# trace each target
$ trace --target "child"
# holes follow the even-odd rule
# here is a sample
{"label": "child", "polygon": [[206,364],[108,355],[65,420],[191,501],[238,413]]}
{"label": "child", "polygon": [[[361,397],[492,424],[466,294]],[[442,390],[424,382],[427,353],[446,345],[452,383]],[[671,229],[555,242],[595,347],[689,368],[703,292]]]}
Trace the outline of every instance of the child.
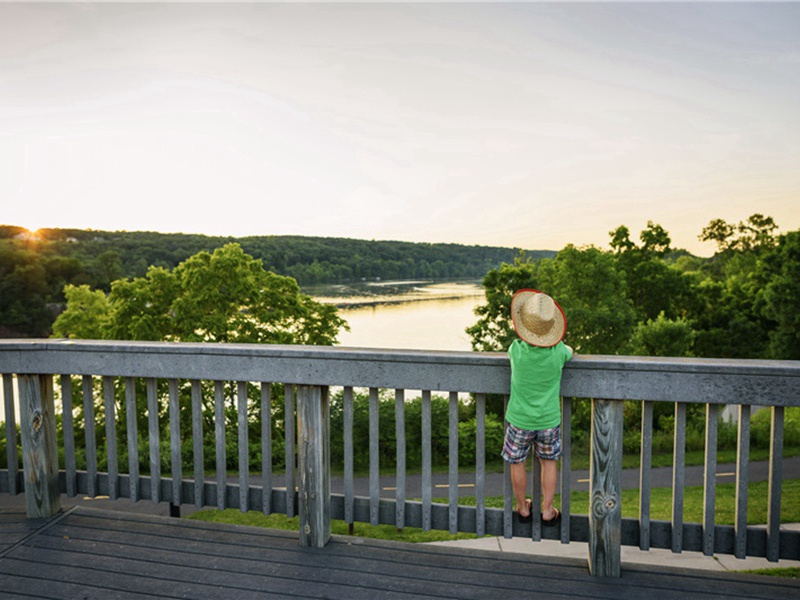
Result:
{"label": "child", "polygon": [[561,414],[560,385],[563,366],[573,355],[572,349],[561,341],[566,333],[566,318],[560,306],[549,296],[536,290],[523,289],[516,292],[511,303],[512,322],[519,338],[512,343],[508,351],[511,364],[511,393],[506,414],[508,423],[502,455],[510,465],[511,478],[516,504],[516,512],[522,523],[531,521],[531,501],[526,498],[526,462],[532,446],[541,466],[542,505],[541,510],[542,523],[547,526],[559,524],[561,513],[553,504],[558,474],[556,462],[562,451],[560,432]]}

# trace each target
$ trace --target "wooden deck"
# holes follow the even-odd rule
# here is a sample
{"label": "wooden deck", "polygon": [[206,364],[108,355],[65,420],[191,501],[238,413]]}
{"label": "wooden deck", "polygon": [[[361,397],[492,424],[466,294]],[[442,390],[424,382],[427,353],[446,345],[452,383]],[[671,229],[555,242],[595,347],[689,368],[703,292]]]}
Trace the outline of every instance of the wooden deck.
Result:
{"label": "wooden deck", "polygon": [[301,548],[295,533],[76,507],[49,520],[29,521],[20,510],[11,508],[0,510],[0,598],[128,599],[137,598],[194,598],[198,599],[289,598],[396,599],[425,598],[519,598],[668,599],[800,599],[800,581],[743,574],[720,574],[664,568],[624,567],[620,579],[600,579],[589,576],[585,561],[541,558],[531,556],[335,537],[324,550]]}

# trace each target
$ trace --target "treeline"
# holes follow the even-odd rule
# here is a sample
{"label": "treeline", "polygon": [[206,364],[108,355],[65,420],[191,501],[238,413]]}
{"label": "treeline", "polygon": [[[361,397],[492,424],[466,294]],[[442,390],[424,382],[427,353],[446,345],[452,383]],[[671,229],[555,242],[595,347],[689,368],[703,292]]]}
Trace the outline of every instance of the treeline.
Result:
{"label": "treeline", "polygon": [[[482,278],[488,271],[514,259],[521,251],[515,248],[291,236],[212,237],[203,235],[66,229],[43,229],[33,233],[21,227],[0,225],[0,337],[46,337],[50,335],[53,320],[65,301],[64,285],[84,285],[108,292],[112,281],[144,277],[151,266],[172,270],[180,263],[202,251],[210,252],[232,242],[238,243],[247,254],[261,260],[268,271],[294,278],[302,285],[345,282],[363,279],[431,279]],[[527,251],[528,255],[537,258],[556,254],[548,251]]]}
{"label": "treeline", "polygon": [[563,306],[569,323],[565,341],[581,353],[713,358],[774,359],[800,360],[800,230],[779,235],[773,218],[757,214],[735,225],[716,218],[699,233],[699,239],[717,244],[717,254],[706,260],[672,249],[668,232],[651,221],[635,241],[625,225],[610,232],[610,250],[568,245],[553,258],[536,260],[522,258],[489,272],[483,281],[487,302],[477,309],[479,320],[469,330],[475,350],[505,350],[514,337],[507,310],[514,290],[531,287],[551,294]]}

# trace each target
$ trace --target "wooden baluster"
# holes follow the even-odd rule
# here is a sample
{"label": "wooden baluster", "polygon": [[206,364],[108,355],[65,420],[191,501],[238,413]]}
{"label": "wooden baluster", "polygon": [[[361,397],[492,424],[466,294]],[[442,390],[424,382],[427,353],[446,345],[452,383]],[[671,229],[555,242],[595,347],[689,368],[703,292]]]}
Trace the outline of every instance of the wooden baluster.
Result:
{"label": "wooden baluster", "polygon": [[352,534],[354,519],[354,477],[353,434],[353,387],[345,387],[343,393],[343,408],[344,456],[344,488],[345,504],[344,508],[345,516],[345,521],[349,526]]}
{"label": "wooden baluster", "polygon": [[86,492],[89,497],[95,497],[97,494],[97,461],[95,427],[95,418],[92,377],[85,374],[82,378],[82,389],[84,412],[84,421],[85,447],[87,467],[87,488]]}
{"label": "wooden baluster", "polygon": [[220,381],[214,381],[215,432],[215,459],[216,481],[216,504],[218,510],[224,510],[227,506],[227,467],[226,444],[225,403],[224,386],[224,382]]}
{"label": "wooden baluster", "polygon": [[650,401],[642,401],[640,464],[640,473],[639,477],[640,485],[639,510],[639,549],[644,550],[650,550],[650,526],[652,447],[653,415],[654,402]]}
{"label": "wooden baluster", "polygon": [[239,381],[237,385],[237,420],[238,442],[239,489],[239,505],[240,511],[244,513],[248,511],[249,507],[249,444],[247,410],[248,397],[247,396],[247,382]]}
{"label": "wooden baluster", "polygon": [[44,518],[52,516],[60,511],[60,493],[58,477],[58,457],[52,375],[18,375],[20,398],[20,432],[22,444],[26,509],[28,518]]}
{"label": "wooden baluster", "polygon": [[739,405],[739,413],[737,447],[736,481],[735,518],[735,536],[734,555],[738,558],[746,558],[747,534],[747,505],[749,478],[748,469],[749,465],[750,421],[751,409],[749,405]]}
{"label": "wooden baluster", "polygon": [[716,489],[717,453],[718,437],[718,423],[719,407],[715,404],[706,404],[706,426],[704,472],[704,496],[702,540],[703,552],[705,556],[713,556],[715,548],[715,511]]}
{"label": "wooden baluster", "polygon": [[18,469],[19,461],[17,447],[17,435],[13,385],[13,374],[7,373],[3,375],[3,382],[4,400],[6,420],[6,445],[8,472],[8,477],[9,493],[15,496],[18,492],[18,487],[17,483],[19,468]]}
{"label": "wooden baluster", "polygon": [[673,465],[672,522],[672,553],[682,553],[683,543],[683,514],[685,471],[686,420],[686,403],[679,402],[675,403],[674,432]]}
{"label": "wooden baluster", "polygon": [[592,576],[619,577],[621,573],[621,483],[623,407],[622,401],[592,399],[591,457],[590,464],[589,550],[589,569]]}
{"label": "wooden baluster", "polygon": [[777,562],[779,558],[780,548],[780,505],[782,481],[782,461],[784,430],[784,406],[773,406],[771,414],[771,425],[768,491],[767,540],[767,559],[772,562]]}
{"label": "wooden baluster", "polygon": [[571,487],[571,429],[572,399],[568,397],[562,398],[562,419],[561,428],[562,446],[561,469],[560,491],[561,499],[561,530],[560,535],[562,544],[570,543]]}
{"label": "wooden baluster", "polygon": [[449,399],[449,513],[449,531],[452,535],[458,532],[458,495],[459,491],[458,484],[458,392],[450,392]]}
{"label": "wooden baluster", "polygon": [[[503,531],[503,535],[505,539],[511,539],[513,536],[513,510],[514,496],[511,482],[510,469],[509,463],[504,460],[503,490],[504,500]],[[509,397],[505,395],[504,402],[504,409],[503,414],[506,413]],[[504,432],[508,426],[508,422],[504,418]]]}
{"label": "wooden baluster", "polygon": [[431,531],[432,511],[432,438],[431,415],[431,390],[422,390],[421,426],[422,442],[422,520],[423,530],[427,531]]}
{"label": "wooden baluster", "polygon": [[194,503],[196,507],[200,508],[205,505],[204,491],[204,459],[203,436],[202,399],[201,381],[197,380],[191,380],[191,404],[192,426],[193,458],[194,494]]}
{"label": "wooden baluster", "polygon": [[379,461],[379,400],[377,388],[369,388],[369,477],[370,499],[369,505],[370,509],[370,524],[374,526],[379,525],[379,494],[380,484]]}
{"label": "wooden baluster", "polygon": [[476,497],[476,533],[477,537],[481,537],[485,535],[485,440],[486,436],[485,429],[485,394],[478,393],[475,398],[476,404],[476,479],[475,483]]}
{"label": "wooden baluster", "polygon": [[108,474],[108,495],[111,500],[116,500],[118,497],[118,487],[119,477],[117,447],[115,397],[114,381],[113,377],[105,376],[102,379],[104,403],[105,421],[106,445],[107,466]]}
{"label": "wooden baluster", "polygon": [[179,511],[179,508],[182,503],[182,467],[181,444],[180,411],[180,401],[178,379],[168,379],[170,438],[171,460],[171,496],[170,501],[171,507],[171,511]]}
{"label": "wooden baluster", "polygon": [[262,454],[262,514],[269,515],[272,511],[272,431],[271,408],[271,383],[265,382],[261,382],[261,432]]}
{"label": "wooden baluster", "polygon": [[[66,490],[67,496],[71,498],[76,496],[77,492],[77,480],[75,446],[74,425],[72,391],[72,381],[71,376],[64,373],[61,378],[62,414],[62,421],[64,441],[65,465]],[[9,460],[9,469],[11,469],[11,463]],[[14,422],[12,417],[9,422]],[[14,466],[16,469],[16,462]]]}
{"label": "wooden baluster", "polygon": [[160,442],[157,388],[157,380],[149,377],[146,381],[148,416],[149,453],[150,463],[151,493],[151,500],[155,503],[161,502],[161,475]]}
{"label": "wooden baluster", "polygon": [[320,548],[326,545],[331,536],[330,489],[330,449],[328,389],[317,386],[297,386],[298,485],[300,545]]}
{"label": "wooden baluster", "polygon": [[292,519],[295,515],[295,415],[294,386],[286,383],[284,396],[285,406],[285,471],[286,493],[286,516]]}
{"label": "wooden baluster", "polygon": [[396,444],[396,491],[395,495],[396,505],[396,526],[399,530],[404,528],[405,522],[406,480],[406,448],[405,425],[405,409],[404,390],[398,388],[395,392],[395,422]]}

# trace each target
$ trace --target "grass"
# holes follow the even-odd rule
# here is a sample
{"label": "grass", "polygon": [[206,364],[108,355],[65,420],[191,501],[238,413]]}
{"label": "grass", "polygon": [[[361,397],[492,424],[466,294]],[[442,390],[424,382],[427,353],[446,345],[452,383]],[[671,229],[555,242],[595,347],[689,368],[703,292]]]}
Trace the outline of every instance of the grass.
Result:
{"label": "grass", "polygon": [[[427,542],[476,538],[474,534],[465,533],[453,534],[438,530],[426,532],[418,528],[408,527],[400,530],[390,525],[373,526],[361,523],[355,524],[352,531],[344,521],[334,520],[332,524],[332,534],[346,535],[411,542]],[[297,531],[300,523],[297,517],[290,519],[281,514],[264,515],[254,511],[243,513],[234,508],[221,511],[215,510],[200,511],[188,517],[192,519]],[[717,486],[715,518],[717,524],[733,526],[735,517],[735,484],[722,484]],[[800,480],[787,480],[783,482],[781,509],[782,522],[800,522]],[[748,494],[748,524],[766,524],[767,482],[750,483]],[[703,487],[697,486],[684,489],[684,523],[702,523]],[[668,488],[651,489],[651,520],[671,520],[672,490]],[[623,490],[622,503],[623,517],[638,518],[639,490]],[[588,514],[589,492],[573,492],[570,497],[572,514]],[[492,508],[502,508],[504,504],[503,497],[491,497],[486,499],[486,506]],[[475,505],[475,497],[466,497],[459,500],[462,505]],[[555,504],[561,504],[558,496]],[[443,498],[436,501],[448,502]]]}
{"label": "grass", "polygon": [[800,567],[788,567],[784,568],[764,569],[747,570],[742,572],[779,577],[796,578],[794,579],[800,578]]}
{"label": "grass", "polygon": [[[425,531],[419,528],[407,527],[401,530],[391,525],[384,525],[374,526],[363,523],[354,523],[352,530],[347,523],[341,520],[332,520],[331,530],[334,535],[352,535],[360,537],[418,543],[466,539],[476,539],[475,534],[464,533],[454,534],[439,530]],[[285,514],[272,514],[267,516],[255,511],[243,513],[237,509],[199,511],[186,518],[205,521],[299,531],[299,517],[288,518]]]}
{"label": "grass", "polygon": [[[589,470],[589,448],[573,448],[571,459],[571,466],[573,470]],[[686,466],[697,466],[705,464],[704,450],[686,451],[684,461]],[[673,463],[673,453],[659,453],[653,455],[651,461],[652,467],[671,467]],[[736,449],[722,449],[717,452],[717,464],[735,463],[737,458]],[[623,468],[638,468],[640,464],[640,457],[638,453],[623,453]],[[750,462],[763,461],[769,460],[769,449],[751,448],[749,458]],[[800,447],[794,446],[790,447],[784,447],[782,455],[784,459],[800,455]],[[502,468],[502,462],[499,467]]]}

